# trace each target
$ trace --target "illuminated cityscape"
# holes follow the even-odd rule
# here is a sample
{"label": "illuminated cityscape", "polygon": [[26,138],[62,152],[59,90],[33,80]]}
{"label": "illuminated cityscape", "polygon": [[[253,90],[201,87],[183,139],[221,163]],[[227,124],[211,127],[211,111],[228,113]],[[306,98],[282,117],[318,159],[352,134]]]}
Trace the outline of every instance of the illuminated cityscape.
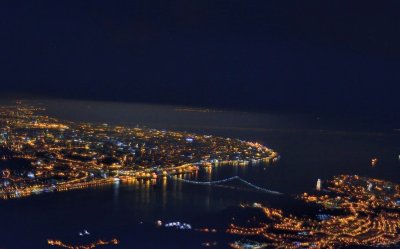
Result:
{"label": "illuminated cityscape", "polygon": [[400,248],[400,27],[400,0],[374,1],[344,1],[152,0],[38,1],[0,1],[0,222],[0,249],[324,249]]}
{"label": "illuminated cityscape", "polygon": [[327,187],[315,194],[305,193],[297,197],[308,203],[314,203],[322,209],[315,217],[300,217],[288,214],[281,210],[263,206],[259,204],[250,205],[242,205],[246,209],[259,209],[262,213],[259,218],[263,218],[263,222],[254,221],[250,224],[243,225],[231,224],[227,230],[228,233],[237,235],[259,237],[259,241],[251,243],[240,241],[230,244],[234,248],[336,248],[350,246],[365,246],[384,247],[397,245],[400,241],[400,185],[386,181],[359,176],[342,175],[336,177],[332,180],[326,182]]}
{"label": "illuminated cityscape", "polygon": [[[270,165],[280,159],[278,153],[258,143],[217,136],[154,129],[143,127],[133,127],[110,124],[66,121],[48,116],[44,108],[18,102],[18,104],[0,107],[0,124],[1,162],[18,162],[18,167],[2,167],[0,187],[0,197],[5,200],[52,192],[59,192],[105,185],[130,185],[142,182],[156,184],[161,178],[164,186],[168,179],[182,183],[185,189],[189,184],[212,187],[225,187],[226,191],[254,191],[266,194],[292,198],[284,193],[254,184],[236,175],[224,179],[206,180],[193,179],[201,170],[210,174],[219,167],[238,168],[246,169],[261,164]],[[225,234],[234,236],[228,246],[234,248],[337,248],[351,246],[376,246],[385,247],[398,245],[400,241],[400,185],[389,181],[355,175],[337,175],[331,180],[317,179],[314,191],[297,195],[294,199],[302,202],[309,206],[310,210],[319,209],[306,214],[292,214],[283,208],[257,203],[240,205],[241,215],[246,216],[247,210],[254,210],[258,213],[245,221],[233,219],[226,229]],[[70,243],[57,239],[47,239],[47,245],[64,248],[94,248],[106,246],[119,247],[120,239],[115,238],[110,240],[101,239],[83,243]],[[165,229],[180,230],[204,234],[219,234],[217,229],[210,226],[202,227],[179,221],[164,222],[158,219],[155,226]],[[217,241],[206,241],[201,243],[201,247],[218,246]],[[91,238],[89,231],[85,230],[78,235]],[[242,188],[230,185],[235,183],[242,184]]]}
{"label": "illuminated cityscape", "polygon": [[278,157],[277,153],[260,144],[234,139],[213,136],[144,128],[133,128],[104,124],[78,123],[63,121],[42,114],[43,109],[19,103],[18,105],[0,107],[0,141],[2,152],[2,160],[17,160],[28,163],[24,168],[5,168],[2,172],[0,197],[4,199],[28,196],[45,192],[63,191],[107,184],[130,183],[140,180],[157,178],[185,174],[196,174],[200,167],[209,167],[219,165],[244,165],[275,161]]}

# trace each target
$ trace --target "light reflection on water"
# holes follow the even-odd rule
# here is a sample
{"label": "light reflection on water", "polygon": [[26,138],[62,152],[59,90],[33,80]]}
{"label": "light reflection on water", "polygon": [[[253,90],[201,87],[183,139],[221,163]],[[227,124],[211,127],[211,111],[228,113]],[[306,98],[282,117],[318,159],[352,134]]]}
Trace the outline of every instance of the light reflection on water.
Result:
{"label": "light reflection on water", "polygon": [[[141,105],[96,104],[84,102],[76,103],[60,102],[50,108],[49,112],[65,119],[75,119],[83,121],[112,122],[146,125],[150,127],[163,128],[232,137],[259,142],[276,150],[282,156],[278,164],[241,167],[237,166],[223,166],[210,169],[203,169],[196,175],[182,177],[204,181],[226,178],[237,175],[257,185],[290,194],[298,193],[314,188],[316,179],[326,179],[338,174],[358,174],[400,182],[400,162],[398,158],[400,151],[399,133],[355,131],[351,124],[353,131],[338,132],[329,128],[339,129],[347,124],[324,123],[309,117],[266,115],[229,112],[207,113],[175,112],[173,107]],[[254,202],[269,203],[274,201],[275,197],[261,193],[216,187],[191,185],[160,177],[157,182],[145,181],[86,189],[60,193],[45,194],[24,199],[4,201],[0,201],[0,248],[19,248],[35,249],[46,248],[45,241],[48,237],[65,239],[69,241],[78,241],[76,233],[86,227],[95,236],[104,237],[115,236],[122,240],[121,248],[132,248],[132,246],[144,248],[176,248],[176,243],[182,248],[196,248],[194,235],[175,233],[161,233],[153,230],[152,226],[147,227],[139,221],[152,223],[156,220],[172,221],[177,220],[194,222],[200,217],[207,216],[243,202]],[[374,168],[370,168],[370,160],[374,157],[379,158],[379,164]],[[55,103],[48,100],[47,104]]]}

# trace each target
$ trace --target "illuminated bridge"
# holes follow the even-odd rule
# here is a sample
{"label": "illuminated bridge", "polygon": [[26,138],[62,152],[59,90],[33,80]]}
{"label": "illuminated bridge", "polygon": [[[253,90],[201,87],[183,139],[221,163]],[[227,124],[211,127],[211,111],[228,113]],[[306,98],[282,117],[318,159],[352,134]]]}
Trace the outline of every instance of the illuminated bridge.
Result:
{"label": "illuminated bridge", "polygon": [[263,192],[269,194],[271,194],[280,195],[284,193],[264,188],[253,184],[245,180],[238,176],[234,176],[229,178],[219,180],[211,181],[196,181],[178,178],[178,177],[172,175],[168,175],[169,178],[176,181],[180,181],[186,183],[200,185],[205,185],[212,186],[210,185],[222,186],[219,184],[221,184],[234,181],[238,181],[258,191]]}

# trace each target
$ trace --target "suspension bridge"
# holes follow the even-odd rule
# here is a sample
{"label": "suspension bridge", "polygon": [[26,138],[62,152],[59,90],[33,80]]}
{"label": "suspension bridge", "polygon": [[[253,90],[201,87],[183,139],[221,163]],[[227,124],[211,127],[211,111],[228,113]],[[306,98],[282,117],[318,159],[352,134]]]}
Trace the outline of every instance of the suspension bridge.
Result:
{"label": "suspension bridge", "polygon": [[168,177],[173,180],[178,181],[179,181],[190,184],[202,185],[206,185],[210,186],[213,185],[222,186],[219,184],[221,184],[234,181],[238,181],[258,191],[263,192],[268,194],[281,195],[284,193],[264,188],[251,183],[238,176],[234,176],[232,177],[219,180],[211,181],[197,181],[179,178],[177,176],[169,175],[168,173]]}

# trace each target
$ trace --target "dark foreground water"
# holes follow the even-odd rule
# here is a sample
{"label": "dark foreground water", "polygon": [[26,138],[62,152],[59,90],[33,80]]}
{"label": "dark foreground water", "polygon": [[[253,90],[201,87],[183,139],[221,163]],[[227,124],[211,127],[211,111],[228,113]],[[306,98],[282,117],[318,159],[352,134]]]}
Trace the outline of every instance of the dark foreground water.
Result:
{"label": "dark foreground water", "polygon": [[[74,243],[89,242],[102,238],[106,239],[115,237],[121,240],[120,246],[112,248],[202,248],[201,242],[214,241],[218,243],[216,248],[225,248],[229,239],[221,233],[205,234],[156,228],[154,224],[155,220],[170,221],[181,221],[191,223],[194,227],[206,224],[217,227],[221,225],[222,214],[231,207],[241,203],[261,202],[285,206],[289,211],[300,207],[295,203],[288,200],[291,195],[314,188],[317,178],[326,179],[338,174],[357,174],[400,182],[400,133],[386,127],[372,127],[367,124],[313,117],[268,115],[228,112],[185,112],[175,111],[177,107],[76,102],[41,101],[49,107],[48,112],[61,118],[78,121],[102,122],[132,125],[138,124],[156,128],[162,128],[225,136],[260,142],[276,150],[281,155],[281,159],[277,164],[242,167],[234,167],[226,166],[214,168],[211,173],[201,171],[197,177],[203,180],[224,178],[237,175],[255,184],[286,193],[284,198],[255,192],[225,188],[189,185],[184,183],[160,180],[156,183],[145,183],[133,185],[116,185],[59,193],[44,194],[23,199],[0,201],[0,248],[9,249],[51,248],[45,244],[48,237]],[[82,239],[77,233],[86,228],[92,235]],[[370,165],[370,160],[375,157],[379,158],[379,163],[374,169]]]}

